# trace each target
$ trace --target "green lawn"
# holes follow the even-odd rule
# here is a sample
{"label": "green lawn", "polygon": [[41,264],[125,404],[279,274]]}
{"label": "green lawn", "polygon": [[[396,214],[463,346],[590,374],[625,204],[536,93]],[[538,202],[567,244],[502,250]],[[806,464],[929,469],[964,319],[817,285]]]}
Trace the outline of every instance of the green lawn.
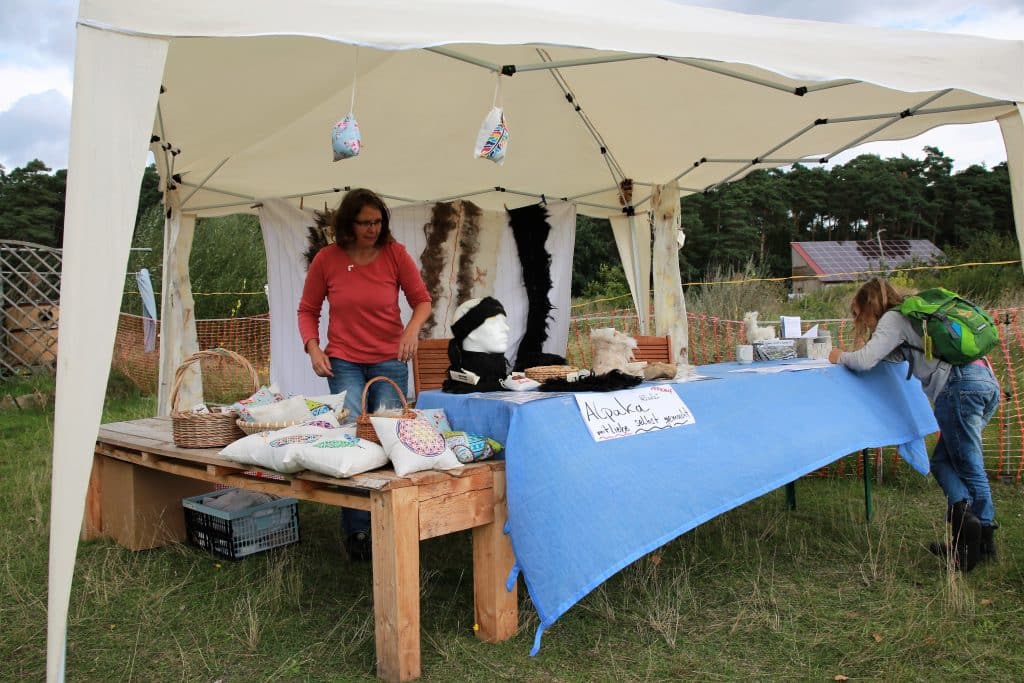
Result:
{"label": "green lawn", "polygon": [[[935,484],[903,467],[875,489],[875,520],[865,526],[861,483],[857,478],[801,480],[798,484],[798,509],[786,511],[783,490],[776,491],[711,521],[625,569],[587,597],[546,632],[539,656],[528,657],[538,619],[521,584],[520,632],[508,642],[490,646],[473,638],[470,535],[459,534],[422,543],[422,639],[424,680],[616,681],[621,680],[833,680],[835,676],[876,680],[1019,680],[1024,667],[1024,489],[1000,484],[994,487],[1000,522],[1000,560],[964,576],[949,572],[924,546],[943,533],[943,502]],[[301,543],[237,562],[222,561],[183,545],[134,554],[104,540],[80,546],[70,609],[67,672],[69,681],[321,681],[374,679],[372,587],[369,565],[350,563],[341,551],[336,508],[301,503]],[[40,410],[0,414],[0,681],[41,680],[45,669],[46,571],[52,413]],[[153,414],[150,399],[123,398],[107,403],[105,422]]]}

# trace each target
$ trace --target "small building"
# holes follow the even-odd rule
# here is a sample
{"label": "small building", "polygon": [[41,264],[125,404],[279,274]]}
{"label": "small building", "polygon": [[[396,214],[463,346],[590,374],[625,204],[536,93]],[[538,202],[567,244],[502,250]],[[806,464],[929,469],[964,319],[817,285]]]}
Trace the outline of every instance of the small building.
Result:
{"label": "small building", "polygon": [[915,240],[884,240],[791,242],[791,270],[793,278],[792,293],[799,294],[807,293],[824,286],[862,281],[879,272],[914,264],[919,265],[936,263],[944,254],[929,240]]}

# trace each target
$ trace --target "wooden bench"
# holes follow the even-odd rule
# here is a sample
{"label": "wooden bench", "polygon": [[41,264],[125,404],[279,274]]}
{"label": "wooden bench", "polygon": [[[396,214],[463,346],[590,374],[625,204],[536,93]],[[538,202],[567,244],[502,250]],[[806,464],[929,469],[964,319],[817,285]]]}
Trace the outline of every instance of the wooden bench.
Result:
{"label": "wooden bench", "polygon": [[425,339],[419,341],[413,361],[414,389],[417,395],[424,390],[440,389],[447,376],[449,361],[447,352],[450,339]]}
{"label": "wooden bench", "polygon": [[220,459],[216,449],[180,449],[172,443],[170,418],[152,418],[102,425],[97,438],[82,533],[83,541],[106,536],[135,551],[186,540],[181,498],[211,491],[215,483],[372,512],[372,560],[377,676],[388,681],[408,681],[421,675],[419,541],[472,528],[474,603],[477,638],[487,642],[499,642],[513,636],[517,627],[517,590],[507,591],[504,585],[514,562],[510,541],[502,531],[507,517],[504,461],[473,463],[452,472],[427,471],[400,478],[390,469],[375,470],[347,479],[337,479],[305,471],[290,476],[268,471],[273,478],[258,476],[260,469]]}
{"label": "wooden bench", "polygon": [[637,346],[633,351],[633,358],[637,361],[645,361],[649,363],[654,363],[658,362],[671,364],[675,362],[674,354],[671,341],[671,336],[636,336]]}

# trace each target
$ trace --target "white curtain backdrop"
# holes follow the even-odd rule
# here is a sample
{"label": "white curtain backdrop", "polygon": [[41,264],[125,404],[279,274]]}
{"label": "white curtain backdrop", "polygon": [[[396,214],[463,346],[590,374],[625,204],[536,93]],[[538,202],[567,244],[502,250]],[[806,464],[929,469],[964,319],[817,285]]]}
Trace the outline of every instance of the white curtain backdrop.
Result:
{"label": "white curtain backdrop", "polygon": [[[261,201],[260,220],[267,253],[271,333],[271,378],[285,392],[309,394],[326,393],[326,381],[313,374],[297,331],[296,312],[306,272],[304,252],[307,247],[307,227],[314,224],[312,210],[302,210],[285,200],[269,199]],[[550,297],[554,307],[548,328],[548,339],[542,348],[546,352],[565,355],[571,311],[571,267],[575,236],[576,207],[568,202],[548,203],[550,231],[546,246],[552,257],[551,271],[553,284]],[[524,332],[527,310],[527,303],[520,262],[505,213],[485,210],[481,220],[481,231],[499,231],[499,235],[481,235],[482,248],[497,249],[493,292],[473,293],[494,296],[505,306],[510,327],[509,346],[511,351],[517,349]],[[431,219],[432,204],[418,204],[391,209],[391,227],[395,238],[404,245],[417,264],[426,245],[424,227]],[[438,321],[433,336],[439,338],[451,336],[450,324],[454,306],[446,306],[434,309]],[[408,320],[411,312],[402,296],[399,301],[404,320]],[[326,311],[321,317],[321,339],[325,338]]]}
{"label": "white curtain backdrop", "polygon": [[639,251],[640,283],[637,283],[634,270],[633,247],[629,217],[623,215],[610,217],[610,221],[614,238],[631,292],[635,311],[644,312],[646,318],[647,305],[650,300],[651,258],[651,234],[649,216],[647,212],[639,212],[635,217],[637,243]]}
{"label": "white curtain backdrop", "polygon": [[47,656],[47,681],[63,680],[65,634],[70,592],[92,461],[92,451],[102,411],[139,194],[167,47],[165,40],[113,34],[78,25],[76,37],[76,63],[68,166],[79,170],[68,175],[60,307],[59,336],[62,340],[57,365],[50,513]]}
{"label": "white curtain backdrop", "polygon": [[1015,107],[1015,111],[998,119],[1006,150],[1011,189],[1013,211],[1019,248],[1024,261],[1024,107],[1018,103]]}
{"label": "white curtain backdrop", "polygon": [[[165,194],[165,202],[172,215],[165,222],[164,245],[164,265],[162,281],[162,326],[160,338],[160,362],[157,415],[167,415],[176,408],[171,402],[171,393],[177,369],[185,358],[199,351],[195,317],[195,310],[189,271],[189,263],[197,216],[181,213],[179,191],[175,190]],[[201,370],[197,362],[185,369],[176,401],[180,410],[188,410],[203,401]]]}

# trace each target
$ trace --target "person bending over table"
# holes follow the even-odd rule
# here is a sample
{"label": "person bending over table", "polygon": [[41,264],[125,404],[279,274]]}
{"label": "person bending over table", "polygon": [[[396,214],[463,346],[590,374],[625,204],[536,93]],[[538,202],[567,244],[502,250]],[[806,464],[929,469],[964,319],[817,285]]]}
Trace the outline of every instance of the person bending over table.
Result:
{"label": "person bending over table", "polygon": [[940,437],[930,458],[931,471],[947,498],[947,521],[952,527],[952,549],[940,542],[931,543],[928,550],[940,556],[951,556],[955,566],[968,572],[981,560],[995,559],[996,552],[992,533],[998,527],[989,482],[984,468],[981,433],[999,405],[999,386],[986,359],[959,366],[925,356],[922,335],[912,321],[897,310],[903,298],[884,278],[872,278],[854,294],[850,309],[854,319],[855,342],[863,345],[853,353],[836,347],[830,352],[829,361],[857,371],[869,370],[882,360],[909,361],[913,372],[931,402],[940,431]]}
{"label": "person bending over table", "polygon": [[[352,419],[360,414],[362,393],[367,380],[383,375],[394,381],[403,392],[407,390],[409,361],[417,349],[420,330],[431,311],[431,298],[414,261],[405,248],[393,238],[389,225],[389,212],[381,197],[367,189],[353,189],[346,194],[332,217],[335,244],[321,248],[309,266],[297,312],[299,331],[314,372],[327,380],[332,393],[346,392],[345,405]],[[366,560],[370,557],[369,512],[343,508],[342,525],[349,554],[354,559]],[[400,406],[400,400],[389,383],[379,382],[370,386],[367,403],[370,409]],[[325,297],[329,306],[326,346],[321,349],[319,335],[320,312]],[[413,311],[409,323],[403,326],[398,300],[400,289]]]}

